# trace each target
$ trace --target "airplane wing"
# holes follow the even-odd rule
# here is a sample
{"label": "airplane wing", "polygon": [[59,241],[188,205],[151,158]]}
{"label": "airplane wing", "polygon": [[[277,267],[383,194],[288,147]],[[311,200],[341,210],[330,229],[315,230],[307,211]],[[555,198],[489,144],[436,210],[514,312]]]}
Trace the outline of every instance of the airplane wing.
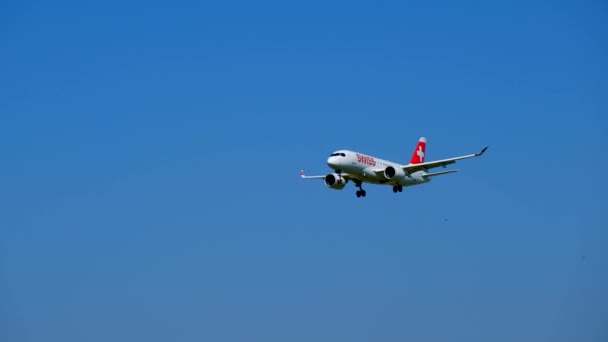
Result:
{"label": "airplane wing", "polygon": [[458,160],[466,159],[469,158],[478,157],[484,154],[488,147],[486,145],[480,152],[473,154],[452,158],[416,164],[410,164],[402,166],[402,168],[405,172],[410,173],[423,170],[426,171],[433,168],[440,167],[446,167],[446,166],[454,163]]}
{"label": "airplane wing", "polygon": [[306,176],[303,169],[302,171],[301,169],[300,175],[302,179],[321,179],[325,178],[325,175],[313,176]]}
{"label": "airplane wing", "polygon": [[[305,175],[304,170],[301,170],[300,175],[302,179],[325,179],[326,175],[321,175],[309,176]],[[350,174],[345,173],[340,173],[341,177],[348,181],[354,178],[349,175]]]}

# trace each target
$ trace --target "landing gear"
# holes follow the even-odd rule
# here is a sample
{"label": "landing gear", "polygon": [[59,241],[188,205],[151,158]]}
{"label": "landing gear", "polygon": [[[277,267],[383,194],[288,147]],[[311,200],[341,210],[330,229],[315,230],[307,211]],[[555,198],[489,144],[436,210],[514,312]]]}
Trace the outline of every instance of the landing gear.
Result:
{"label": "landing gear", "polygon": [[397,185],[393,186],[393,191],[394,193],[401,192],[402,192],[403,188],[401,185]]}
{"label": "landing gear", "polygon": [[356,182],[356,186],[360,189],[356,191],[356,195],[358,198],[361,197],[365,197],[366,195],[366,191],[362,189],[362,183],[363,182],[360,181]]}

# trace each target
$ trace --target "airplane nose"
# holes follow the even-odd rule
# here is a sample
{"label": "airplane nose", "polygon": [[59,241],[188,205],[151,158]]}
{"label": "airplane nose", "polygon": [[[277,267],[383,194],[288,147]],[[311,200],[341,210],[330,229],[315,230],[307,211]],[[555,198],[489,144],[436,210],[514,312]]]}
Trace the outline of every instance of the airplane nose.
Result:
{"label": "airplane nose", "polygon": [[335,158],[331,157],[327,159],[327,165],[332,168],[338,167],[337,166],[337,162],[336,164]]}

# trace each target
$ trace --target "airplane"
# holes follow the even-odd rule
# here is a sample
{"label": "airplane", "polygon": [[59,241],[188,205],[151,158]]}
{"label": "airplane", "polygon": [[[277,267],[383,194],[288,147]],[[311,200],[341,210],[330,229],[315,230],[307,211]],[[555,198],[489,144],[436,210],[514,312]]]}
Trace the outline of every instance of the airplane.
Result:
{"label": "airplane", "polygon": [[488,148],[487,145],[478,153],[434,161],[425,162],[425,157],[427,141],[426,137],[421,137],[408,164],[403,165],[357,152],[346,150],[336,151],[329,156],[326,164],[336,172],[325,175],[313,176],[306,176],[302,169],[300,173],[302,179],[323,179],[327,187],[341,191],[350,180],[359,188],[356,192],[356,197],[366,197],[366,192],[362,187],[362,183],[386,185],[392,185],[394,193],[402,192],[404,186],[411,186],[423,184],[431,181],[432,177],[458,172],[458,170],[450,170],[431,173],[427,173],[430,169],[447,166],[459,160],[482,156]]}

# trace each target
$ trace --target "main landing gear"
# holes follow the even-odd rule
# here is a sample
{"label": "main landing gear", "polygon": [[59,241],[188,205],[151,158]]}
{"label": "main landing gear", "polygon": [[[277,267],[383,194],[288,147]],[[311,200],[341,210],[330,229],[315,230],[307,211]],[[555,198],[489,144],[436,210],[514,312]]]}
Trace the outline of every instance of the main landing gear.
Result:
{"label": "main landing gear", "polygon": [[393,191],[394,193],[401,192],[402,192],[403,188],[401,185],[397,185],[393,186]]}
{"label": "main landing gear", "polygon": [[356,183],[356,186],[360,189],[356,191],[356,195],[358,198],[361,197],[365,197],[366,195],[366,191],[362,189],[362,182],[360,181]]}

